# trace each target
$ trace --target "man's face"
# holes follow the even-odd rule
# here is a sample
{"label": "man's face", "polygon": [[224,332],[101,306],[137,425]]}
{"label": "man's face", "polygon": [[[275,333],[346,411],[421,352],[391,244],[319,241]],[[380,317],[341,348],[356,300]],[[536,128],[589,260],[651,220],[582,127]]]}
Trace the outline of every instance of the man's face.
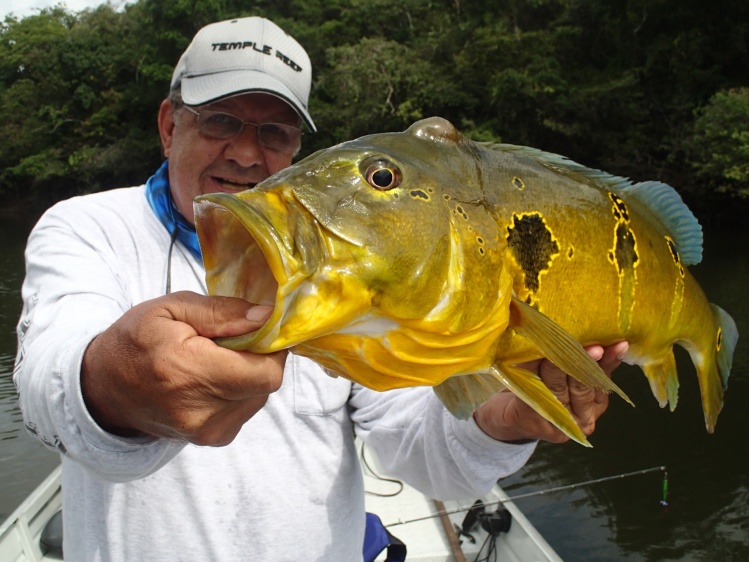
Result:
{"label": "man's face", "polygon": [[[169,101],[165,100],[162,104],[159,116],[159,127],[165,156],[169,157],[169,178],[173,198],[178,209],[187,220],[194,223],[193,200],[198,195],[222,191],[235,192],[254,187],[259,182],[276,172],[290,165],[294,154],[273,150],[258,143],[257,128],[246,124],[241,133],[229,139],[218,139],[207,136],[198,129],[196,115],[184,107],[174,111]],[[278,98],[265,94],[251,93],[228,98],[211,104],[197,107],[198,111],[208,109],[234,115],[244,121],[258,124],[277,123],[298,126],[299,118],[291,106]]]}

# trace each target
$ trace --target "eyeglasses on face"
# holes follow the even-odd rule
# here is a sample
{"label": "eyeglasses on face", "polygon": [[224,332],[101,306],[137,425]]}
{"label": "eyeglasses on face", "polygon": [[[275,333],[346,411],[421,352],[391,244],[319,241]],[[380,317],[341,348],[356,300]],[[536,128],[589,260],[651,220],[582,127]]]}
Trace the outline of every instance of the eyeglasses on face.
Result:
{"label": "eyeglasses on face", "polygon": [[298,127],[280,123],[262,123],[258,124],[245,121],[232,114],[206,109],[197,110],[185,104],[184,108],[195,115],[198,129],[203,134],[210,137],[220,139],[230,139],[240,134],[248,125],[256,128],[258,141],[264,147],[283,153],[296,154],[300,148],[302,132]]}

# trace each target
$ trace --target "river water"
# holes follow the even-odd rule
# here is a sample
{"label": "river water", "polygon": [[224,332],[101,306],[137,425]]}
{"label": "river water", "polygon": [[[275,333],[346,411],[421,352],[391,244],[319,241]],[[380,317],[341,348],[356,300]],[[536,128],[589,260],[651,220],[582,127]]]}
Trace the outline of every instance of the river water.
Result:
{"label": "river water", "polygon": [[18,220],[4,215],[0,220],[0,521],[3,521],[59,462],[59,456],[28,435],[24,429],[12,377],[16,348],[15,328],[21,308],[20,289],[24,274],[23,251],[30,224],[30,220]]}
{"label": "river water", "polygon": [[[732,315],[744,337],[739,340],[723,411],[713,436],[705,432],[695,372],[686,353],[677,353],[681,384],[678,407],[674,413],[659,409],[640,370],[623,365],[614,378],[636,404],[634,409],[613,395],[611,405],[592,439],[592,450],[575,444],[555,445],[542,444],[524,469],[501,483],[510,495],[545,492],[516,502],[556,550],[566,561],[650,561],[679,560],[721,562],[749,560],[749,345],[749,299],[743,290],[749,291],[749,229],[706,232],[705,261],[692,270],[711,299]],[[59,458],[25,433],[11,377],[15,352],[15,326],[21,306],[20,287],[23,276],[23,249],[29,225],[6,219],[0,221],[0,477],[0,521],[4,519],[57,463]],[[664,467],[668,486],[664,504],[662,469],[613,479],[606,478],[658,467]],[[565,491],[547,492],[558,486],[569,486]]]}

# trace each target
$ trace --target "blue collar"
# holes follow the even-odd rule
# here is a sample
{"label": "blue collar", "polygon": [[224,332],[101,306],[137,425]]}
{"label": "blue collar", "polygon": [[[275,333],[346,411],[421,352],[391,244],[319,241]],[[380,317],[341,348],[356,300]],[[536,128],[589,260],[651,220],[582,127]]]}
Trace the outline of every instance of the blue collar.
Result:
{"label": "blue collar", "polygon": [[146,186],[146,196],[150,206],[160,221],[168,231],[173,240],[177,239],[200,261],[202,261],[202,255],[195,229],[179,211],[176,207],[171,195],[168,173],[168,160],[165,160],[155,174],[148,179]]}

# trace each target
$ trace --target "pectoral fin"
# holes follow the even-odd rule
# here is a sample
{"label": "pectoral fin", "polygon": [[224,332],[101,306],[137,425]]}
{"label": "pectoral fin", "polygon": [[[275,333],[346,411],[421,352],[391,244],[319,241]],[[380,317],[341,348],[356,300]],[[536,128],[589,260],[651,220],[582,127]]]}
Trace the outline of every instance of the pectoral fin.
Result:
{"label": "pectoral fin", "polygon": [[586,446],[591,446],[571,414],[541,380],[536,374],[522,368],[503,364],[491,368],[489,373],[481,373],[451,377],[434,387],[434,391],[448,410],[459,419],[468,419],[476,409],[498,392],[507,389],[524,401],[543,417],[572,439]]}
{"label": "pectoral fin", "polygon": [[625,393],[605,374],[597,363],[571,335],[548,317],[529,305],[513,297],[511,305],[511,314],[510,327],[533,343],[544,356],[569,375],[587,386],[608,392],[614,391],[628,403],[634,405]]}
{"label": "pectoral fin", "polygon": [[557,398],[541,380],[537,375],[520,367],[503,364],[492,368],[492,372],[505,386],[566,435],[584,446],[591,447],[591,445],[569,411]]}
{"label": "pectoral fin", "polygon": [[459,419],[468,419],[477,408],[498,392],[506,388],[501,380],[493,374],[485,373],[479,373],[451,377],[434,387],[434,391],[450,413]]}

